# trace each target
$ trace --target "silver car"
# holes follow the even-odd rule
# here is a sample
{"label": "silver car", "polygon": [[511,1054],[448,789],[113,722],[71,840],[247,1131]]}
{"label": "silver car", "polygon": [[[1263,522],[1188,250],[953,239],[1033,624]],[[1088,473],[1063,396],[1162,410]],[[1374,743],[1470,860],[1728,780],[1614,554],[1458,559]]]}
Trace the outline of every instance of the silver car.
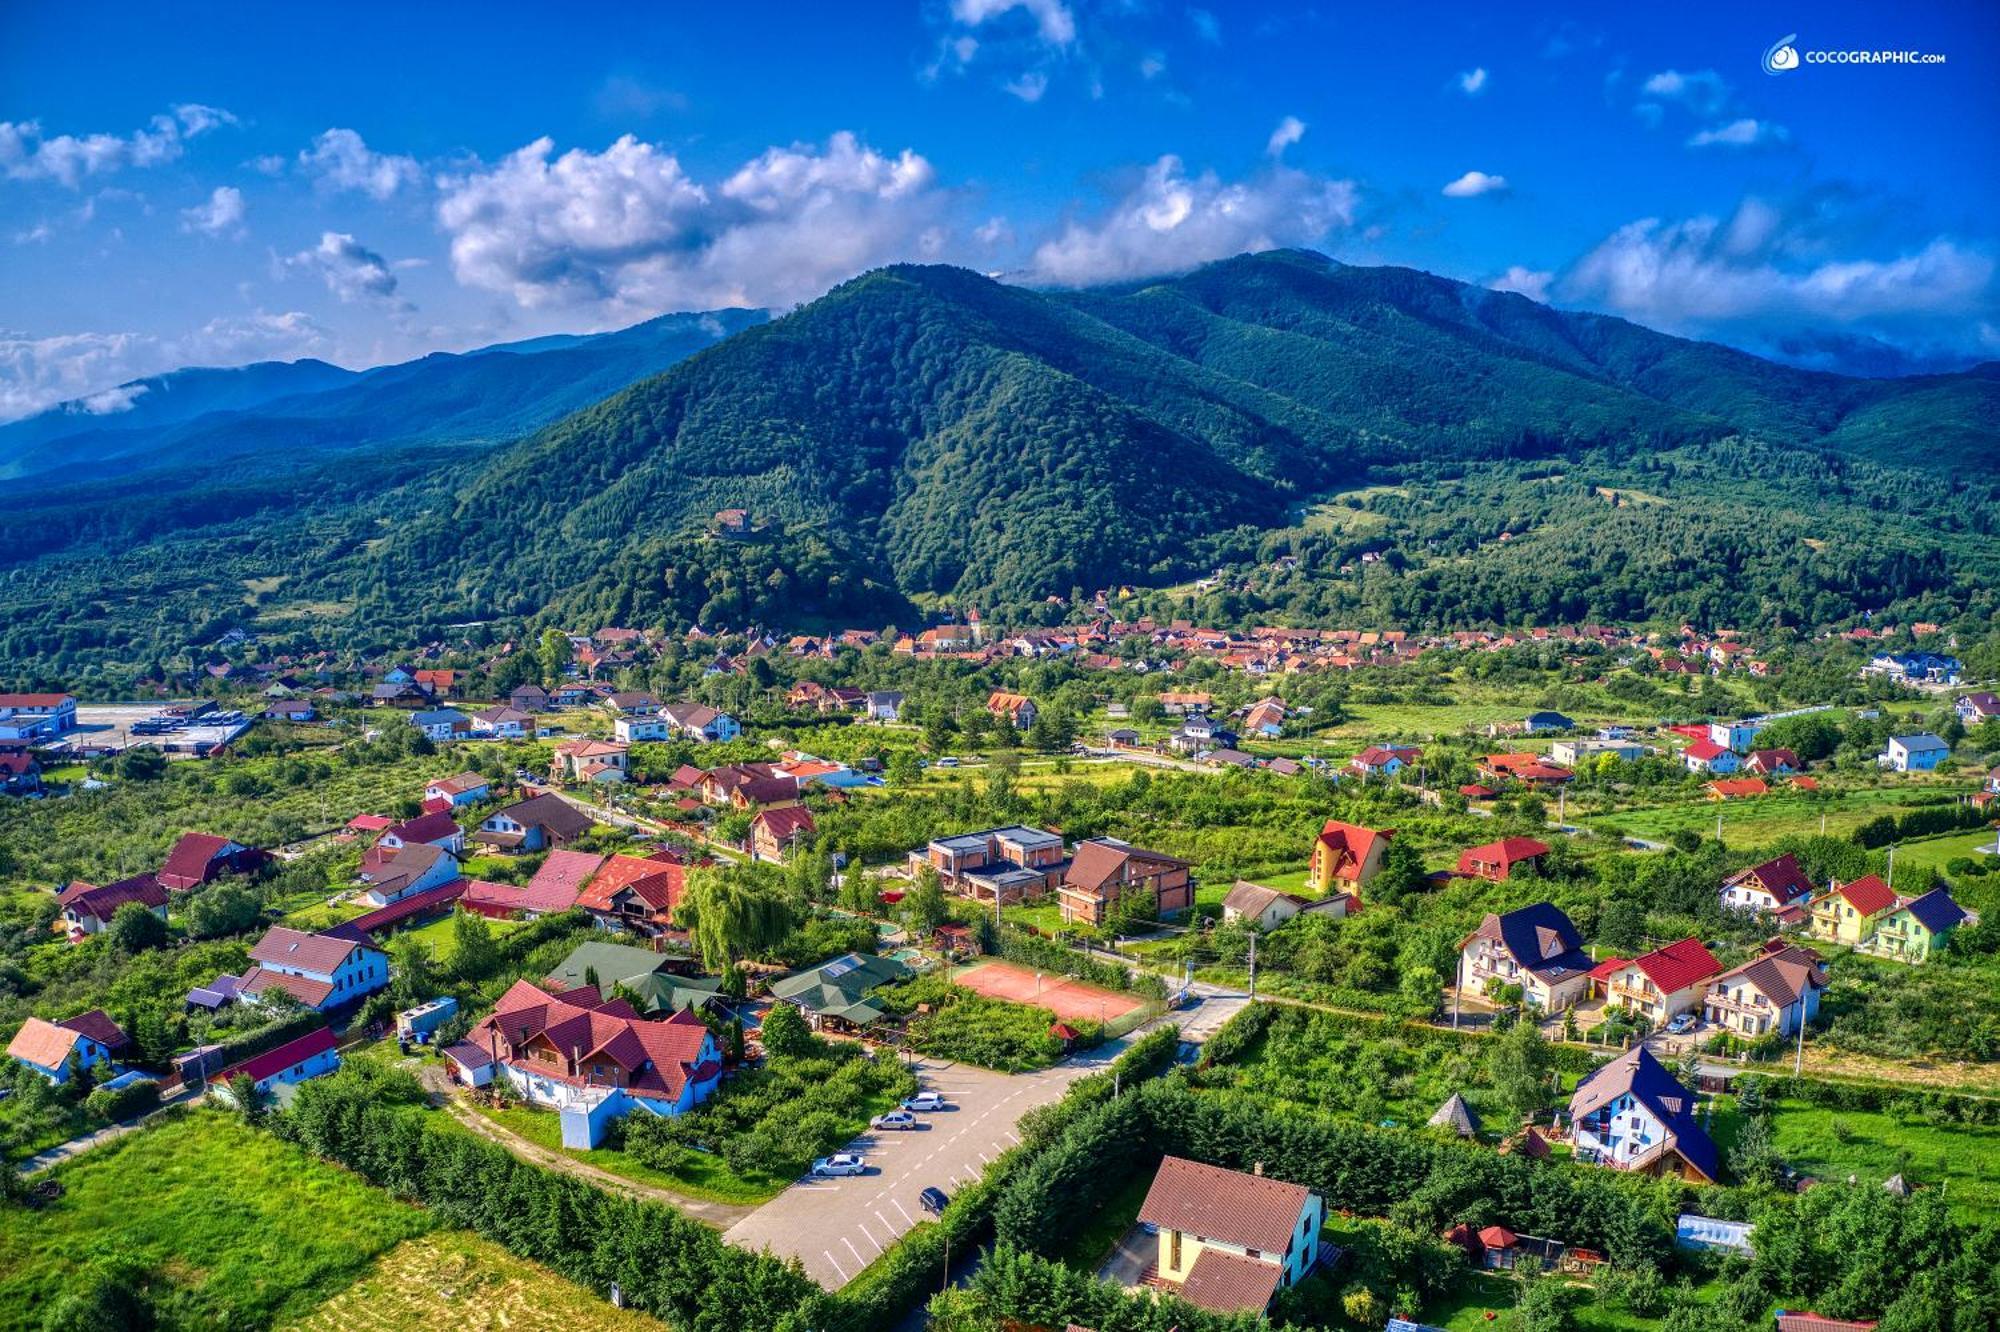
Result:
{"label": "silver car", "polygon": [[815,1161],[811,1173],[816,1177],[854,1176],[864,1174],[867,1168],[864,1155],[857,1153],[838,1153]]}

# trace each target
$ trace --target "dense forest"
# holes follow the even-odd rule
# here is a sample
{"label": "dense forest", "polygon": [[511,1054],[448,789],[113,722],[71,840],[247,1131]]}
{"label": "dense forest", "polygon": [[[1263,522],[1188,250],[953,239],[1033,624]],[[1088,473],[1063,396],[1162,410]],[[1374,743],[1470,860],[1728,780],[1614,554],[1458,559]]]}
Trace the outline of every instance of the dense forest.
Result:
{"label": "dense forest", "polygon": [[[1045,618],[1049,599],[1121,584],[1159,591],[1220,570],[1209,598],[1177,609],[1219,624],[1261,619],[1436,627],[1584,620],[1685,620],[1750,628],[1827,626],[1870,612],[1947,622],[1992,618],[2000,554],[2000,485],[1986,464],[2000,414],[2000,380],[1983,368],[1958,376],[1872,382],[1813,373],[1405,270],[1352,268],[1296,251],[1219,262],[1183,278],[1081,293],[1042,294],[950,268],[900,266],[863,275],[782,319],[752,326],[515,443],[440,450],[350,448],[332,461],[273,433],[285,470],[249,464],[188,479],[160,472],[35,491],[0,540],[0,658],[32,667],[132,665],[212,641],[227,629],[394,645],[473,621],[799,626],[904,622],[940,602]],[[754,516],[748,540],[719,540],[706,531],[715,510],[741,507]]]}

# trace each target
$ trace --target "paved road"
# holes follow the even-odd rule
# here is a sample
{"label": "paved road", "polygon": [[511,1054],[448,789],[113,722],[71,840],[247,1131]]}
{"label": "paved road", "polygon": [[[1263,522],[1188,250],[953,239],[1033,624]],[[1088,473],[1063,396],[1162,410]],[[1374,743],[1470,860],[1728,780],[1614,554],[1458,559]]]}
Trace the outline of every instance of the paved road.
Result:
{"label": "paved road", "polygon": [[[917,1223],[921,1215],[917,1194],[932,1185],[950,1192],[982,1174],[993,1159],[1019,1141],[1014,1129],[1026,1111],[1059,1098],[1076,1078],[1104,1069],[1135,1037],[1126,1037],[1034,1074],[1006,1075],[959,1064],[918,1063],[921,1086],[942,1092],[955,1109],[922,1115],[923,1129],[865,1134],[846,1147],[868,1155],[870,1172],[856,1177],[800,1181],[724,1234],[732,1243],[798,1258],[810,1276],[829,1289],[839,1289]],[[1195,988],[1199,1002],[1170,1016],[1190,1040],[1202,1041],[1248,1001],[1241,993],[1203,985]]]}
{"label": "paved road", "polygon": [[112,1124],[92,1132],[45,1149],[21,1162],[16,1168],[21,1175],[33,1175],[81,1155],[105,1143],[143,1127],[156,1116],[174,1107],[192,1103],[199,1098],[199,1093],[190,1087],[184,1086],[169,1096],[162,1098],[158,1108],[137,1118]]}

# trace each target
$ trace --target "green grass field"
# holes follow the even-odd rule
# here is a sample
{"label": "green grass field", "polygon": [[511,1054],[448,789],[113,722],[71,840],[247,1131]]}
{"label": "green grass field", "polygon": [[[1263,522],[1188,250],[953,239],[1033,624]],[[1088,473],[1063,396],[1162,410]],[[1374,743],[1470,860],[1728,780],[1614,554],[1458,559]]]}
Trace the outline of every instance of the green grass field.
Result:
{"label": "green grass field", "polygon": [[[1777,1153],[1791,1167],[1821,1179],[1844,1180],[1851,1174],[1862,1182],[1878,1184],[1900,1172],[1913,1187],[1941,1187],[1953,1211],[1983,1223],[2000,1218],[2000,1126],[1955,1124],[1935,1125],[1892,1113],[1826,1109],[1795,1102],[1779,1102],[1771,1118]],[[1742,1118],[1729,1098],[1718,1098],[1714,1137],[1726,1153],[1740,1130]]]}
{"label": "green grass field", "polygon": [[1715,802],[1700,798],[1661,805],[1586,816],[1576,820],[1583,826],[1599,830],[1611,829],[1650,840],[1663,840],[1678,831],[1691,830],[1705,837],[1714,836],[1718,818],[1722,820],[1722,842],[1733,847],[1764,845],[1786,834],[1817,834],[1823,825],[1828,836],[1845,836],[1885,812],[1894,812],[1930,794],[1921,787],[1885,786],[1828,792],[1824,797],[1778,793],[1750,799]]}
{"label": "green grass field", "polygon": [[741,1177],[719,1158],[693,1152],[685,1170],[668,1173],[647,1167],[622,1151],[605,1148],[588,1151],[572,1150],[562,1146],[559,1117],[553,1112],[524,1106],[495,1110],[476,1105],[477,1111],[510,1131],[544,1149],[559,1152],[618,1177],[715,1203],[754,1205],[770,1200],[793,1181]]}
{"label": "green grass field", "polygon": [[45,1209],[0,1208],[0,1329],[40,1327],[48,1304],[97,1256],[116,1257],[153,1273],[156,1296],[171,1309],[175,1326],[253,1327],[303,1316],[360,1277],[383,1252],[432,1228],[429,1215],[218,1111],[198,1111],[117,1140],[55,1171],[65,1194]]}

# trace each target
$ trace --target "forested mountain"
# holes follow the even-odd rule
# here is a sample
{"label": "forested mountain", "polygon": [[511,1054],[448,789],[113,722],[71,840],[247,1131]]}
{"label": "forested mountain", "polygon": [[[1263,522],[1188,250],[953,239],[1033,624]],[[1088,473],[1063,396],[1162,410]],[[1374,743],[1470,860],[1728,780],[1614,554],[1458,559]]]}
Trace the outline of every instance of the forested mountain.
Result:
{"label": "forested mountain", "polygon": [[[297,436],[353,449],[335,470],[308,463],[276,485],[253,468],[137,508],[56,495],[33,503],[49,518],[0,537],[0,657],[57,649],[125,662],[230,624],[387,641],[467,620],[738,624],[908,621],[914,599],[1045,615],[1045,600],[1116,583],[1161,588],[1222,565],[1239,570],[1195,614],[1425,624],[1696,616],[1721,624],[1822,623],[1892,606],[1940,620],[1990,605],[2000,565],[2000,498],[1990,460],[2000,379],[1993,368],[1907,380],[1858,380],[1776,366],[1748,355],[1401,269],[1358,269],[1298,251],[1222,261],[1183,277],[1082,292],[1043,293],[946,267],[895,266],[858,277],[784,318],[748,328],[512,443],[453,452],[376,447],[387,441],[498,436],[559,395],[599,383],[565,365],[603,340],[417,361],[310,398],[311,414],[267,404],[254,419],[295,421]],[[256,446],[248,418],[201,425],[204,454]],[[747,542],[709,536],[714,511],[742,507],[758,527]],[[689,330],[656,330],[655,357]]]}
{"label": "forested mountain", "polygon": [[668,314],[614,333],[544,338],[457,354],[442,353],[357,373],[316,361],[264,364],[236,370],[188,370],[127,386],[136,390],[129,411],[96,416],[71,403],[0,429],[0,475],[45,475],[91,465],[170,472],[169,485],[219,465],[294,468],[309,454],[416,444],[489,444],[510,440],[575,411],[767,317],[761,310]]}

